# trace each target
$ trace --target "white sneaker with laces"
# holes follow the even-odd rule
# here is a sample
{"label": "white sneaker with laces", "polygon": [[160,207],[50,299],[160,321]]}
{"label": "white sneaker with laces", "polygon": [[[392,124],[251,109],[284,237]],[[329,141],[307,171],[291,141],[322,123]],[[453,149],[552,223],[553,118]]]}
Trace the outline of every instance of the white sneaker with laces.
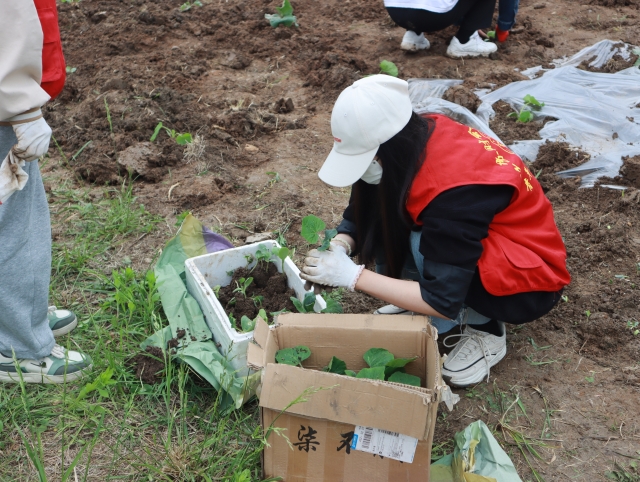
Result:
{"label": "white sneaker with laces", "polygon": [[[442,343],[447,347],[456,346],[445,360],[442,371],[442,375],[451,386],[460,387],[466,387],[481,382],[485,377],[488,383],[491,368],[504,358],[506,354],[506,332],[503,323],[499,323],[502,330],[502,336],[497,336],[474,329],[467,325],[462,334],[456,334],[447,336]],[[447,344],[448,340],[455,337],[461,337],[456,344]]]}
{"label": "white sneaker with laces", "polygon": [[455,58],[472,57],[482,56],[487,57],[492,53],[496,52],[498,48],[496,44],[492,42],[485,42],[476,31],[470,37],[467,43],[463,44],[454,36],[449,45],[446,52],[447,56]]}
{"label": "white sneaker with laces", "polygon": [[401,43],[401,49],[407,51],[411,52],[415,52],[419,50],[425,50],[430,48],[430,42],[425,38],[423,33],[419,34],[419,35],[412,31],[407,31],[404,36]]}
{"label": "white sneaker with laces", "polygon": [[21,379],[26,383],[54,384],[68,382],[81,378],[92,366],[91,358],[87,355],[74,351],[68,350],[56,344],[53,348],[50,355],[39,359],[17,359],[17,367],[12,357],[0,354],[0,382],[8,382],[19,383]]}
{"label": "white sneaker with laces", "polygon": [[391,304],[382,307],[378,309],[373,312],[374,315],[413,315],[417,313],[407,310]]}

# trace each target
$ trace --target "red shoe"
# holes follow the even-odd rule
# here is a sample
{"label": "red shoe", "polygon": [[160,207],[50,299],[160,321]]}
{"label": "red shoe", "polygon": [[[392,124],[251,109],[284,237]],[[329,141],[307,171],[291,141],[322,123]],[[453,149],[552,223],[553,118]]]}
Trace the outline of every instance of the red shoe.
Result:
{"label": "red shoe", "polygon": [[496,39],[501,43],[505,42],[507,39],[509,35],[509,31],[503,31],[498,27],[497,26],[495,31],[496,35]]}

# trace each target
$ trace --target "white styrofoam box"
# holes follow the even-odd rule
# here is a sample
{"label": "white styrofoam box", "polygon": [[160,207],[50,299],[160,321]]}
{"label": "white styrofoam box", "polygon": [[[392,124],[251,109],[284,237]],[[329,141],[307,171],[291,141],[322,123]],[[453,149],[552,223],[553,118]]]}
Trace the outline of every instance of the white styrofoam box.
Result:
{"label": "white styrofoam box", "polygon": [[[206,321],[221,352],[238,372],[241,377],[249,373],[246,361],[246,353],[248,344],[253,337],[253,332],[241,333],[232,326],[227,314],[215,295],[213,288],[218,285],[223,286],[229,285],[232,279],[232,271],[241,267],[252,267],[256,264],[255,255],[260,245],[264,245],[270,250],[274,247],[280,247],[278,243],[272,240],[261,242],[191,258],[186,260],[185,264],[187,291],[198,301]],[[306,293],[304,286],[305,282],[299,276],[300,272],[290,258],[286,258],[284,265],[284,272],[288,281],[288,286],[294,290],[298,299],[302,300]],[[327,306],[321,296],[316,296],[315,311],[319,312]],[[273,255],[271,260],[282,273],[282,261]],[[248,265],[246,256],[253,255],[254,261]]]}

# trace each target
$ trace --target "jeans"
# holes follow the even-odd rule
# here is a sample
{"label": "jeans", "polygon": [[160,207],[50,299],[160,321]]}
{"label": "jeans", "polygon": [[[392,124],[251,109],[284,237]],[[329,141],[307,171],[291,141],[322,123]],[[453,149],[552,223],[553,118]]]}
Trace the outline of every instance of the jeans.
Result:
{"label": "jeans", "polygon": [[500,30],[505,31],[509,31],[513,26],[515,22],[515,18],[518,11],[519,5],[519,0],[499,0],[499,4],[498,8],[499,12],[497,25]]}
{"label": "jeans", "polygon": [[[37,160],[25,164],[24,170],[30,176],[23,190],[15,192],[0,208],[0,353],[10,357],[14,351],[17,358],[36,359],[49,355],[54,344],[54,337],[48,321],[47,315],[51,262],[51,229],[48,204]],[[17,141],[12,127],[0,126],[0,163],[10,150]]]}
{"label": "jeans", "polygon": [[[464,304],[456,318],[451,320],[437,317],[431,317],[432,324],[437,330],[439,334],[448,332],[457,326],[461,326],[465,324],[474,325],[481,325],[490,321],[490,318],[482,315]],[[410,245],[411,256],[408,256],[403,269],[402,278],[418,281],[423,277],[423,265],[424,257],[419,251],[421,233],[412,231],[409,239]],[[384,272],[384,260],[379,257],[376,260],[376,272],[380,273]]]}

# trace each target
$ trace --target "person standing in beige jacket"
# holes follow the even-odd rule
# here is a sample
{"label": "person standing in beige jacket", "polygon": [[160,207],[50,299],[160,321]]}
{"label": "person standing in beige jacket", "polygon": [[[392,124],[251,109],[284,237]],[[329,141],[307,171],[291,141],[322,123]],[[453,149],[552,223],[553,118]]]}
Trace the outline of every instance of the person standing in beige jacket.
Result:
{"label": "person standing in beige jacket", "polygon": [[3,0],[0,4],[0,161],[6,159],[14,164],[25,162],[24,169],[29,178],[21,191],[17,191],[0,206],[0,381],[10,382],[61,383],[79,378],[91,368],[91,360],[87,355],[66,349],[55,343],[55,337],[68,333],[77,325],[76,315],[69,311],[48,306],[48,299],[51,265],[51,227],[47,200],[37,160],[48,151],[51,131],[40,109],[51,98],[59,94],[64,84],[65,70],[58,26],[55,0]]}

